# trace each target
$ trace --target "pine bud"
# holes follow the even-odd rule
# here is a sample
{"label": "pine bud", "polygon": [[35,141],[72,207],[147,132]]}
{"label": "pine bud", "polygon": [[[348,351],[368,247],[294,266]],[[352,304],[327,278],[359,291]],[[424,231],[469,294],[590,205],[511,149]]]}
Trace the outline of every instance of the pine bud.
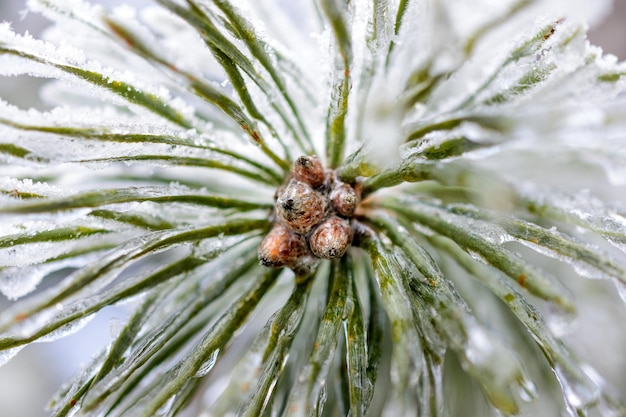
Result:
{"label": "pine bud", "polygon": [[339,214],[345,217],[350,217],[353,215],[358,203],[358,197],[356,191],[349,185],[345,183],[340,183],[342,184],[335,188],[331,194],[331,200],[334,208]]}
{"label": "pine bud", "polygon": [[309,242],[310,248],[314,255],[320,258],[327,259],[333,259],[342,257],[351,243],[353,232],[349,221],[335,216],[331,216],[319,225],[313,232],[310,237]]}
{"label": "pine bud", "polygon": [[278,217],[294,231],[301,234],[306,234],[317,224],[322,220],[326,212],[326,200],[322,195],[311,188],[311,186],[301,181],[291,180],[285,188],[280,193],[277,197],[276,206],[276,213]]}
{"label": "pine bud", "polygon": [[258,258],[261,264],[266,266],[275,268],[300,264],[301,259],[311,255],[310,254],[304,237],[295,233],[289,228],[281,223],[277,223],[264,238],[261,242],[258,249]]}
{"label": "pine bud", "polygon": [[310,185],[311,187],[316,188],[322,185],[325,180],[325,175],[323,167],[318,158],[314,156],[300,156],[294,163],[292,170],[292,175],[293,179],[304,182]]}

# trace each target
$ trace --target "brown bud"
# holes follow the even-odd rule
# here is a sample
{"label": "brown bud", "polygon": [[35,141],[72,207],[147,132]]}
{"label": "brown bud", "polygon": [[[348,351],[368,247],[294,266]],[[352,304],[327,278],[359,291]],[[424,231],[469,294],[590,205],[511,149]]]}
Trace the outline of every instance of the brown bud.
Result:
{"label": "brown bud", "polygon": [[258,249],[258,258],[261,264],[270,267],[279,268],[277,267],[288,266],[298,263],[301,258],[310,256],[304,237],[295,233],[289,228],[281,223],[277,223],[264,238],[261,242]]}
{"label": "brown bud", "polygon": [[327,259],[339,258],[343,256],[350,244],[352,239],[352,230],[349,221],[335,216],[331,216],[319,225],[313,232],[310,237],[309,242],[310,248],[314,255],[320,258]]}
{"label": "brown bud", "polygon": [[304,182],[315,188],[321,186],[325,180],[325,175],[323,167],[318,158],[314,156],[300,156],[294,163],[292,170],[292,175],[293,179]]}
{"label": "brown bud", "polygon": [[358,203],[358,197],[356,192],[350,185],[343,183],[335,188],[331,194],[331,199],[333,206],[337,212],[341,215],[346,217],[350,217],[353,215]]}
{"label": "brown bud", "polygon": [[320,222],[325,215],[326,209],[326,200],[322,195],[314,190],[307,184],[301,181],[291,180],[288,184],[277,197],[276,206],[276,214],[282,220],[293,230],[301,234],[305,234],[309,232],[311,228]]}

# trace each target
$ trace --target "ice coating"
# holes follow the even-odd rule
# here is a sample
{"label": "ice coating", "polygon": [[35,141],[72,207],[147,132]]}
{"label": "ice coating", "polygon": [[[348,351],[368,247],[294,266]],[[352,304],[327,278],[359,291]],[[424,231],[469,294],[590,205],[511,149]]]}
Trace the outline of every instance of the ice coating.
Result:
{"label": "ice coating", "polygon": [[[532,152],[547,150],[552,154],[562,148],[563,154],[572,151],[585,153],[583,159],[605,166],[612,182],[617,185],[624,182],[623,160],[624,154],[619,145],[623,142],[623,125],[618,121],[623,119],[618,111],[613,116],[603,107],[599,106],[591,113],[588,108],[578,108],[564,119],[554,116],[555,112],[549,110],[558,107],[565,115],[574,108],[571,103],[584,97],[593,89],[579,86],[597,85],[599,77],[611,78],[614,65],[607,65],[608,75],[602,72],[589,54],[593,51],[582,43],[584,29],[575,36],[571,26],[565,30],[558,29],[550,42],[502,71],[492,84],[482,89],[482,82],[489,79],[506,60],[509,46],[517,46],[528,37],[535,35],[534,26],[519,18],[516,25],[505,18],[511,7],[521,4],[545,4],[549,2],[575,10],[585,0],[575,0],[569,3],[564,0],[540,0],[535,2],[508,0],[498,3],[479,0],[473,4],[458,0],[444,2],[429,1],[421,2],[379,2],[380,12],[373,10],[371,2],[337,2],[350,5],[344,16],[352,45],[353,58],[350,70],[350,109],[347,118],[347,155],[365,143],[364,149],[374,156],[376,166],[381,167],[398,162],[397,144],[404,141],[403,133],[416,126],[403,124],[407,121],[417,121],[423,114],[428,125],[446,121],[446,117],[469,119],[455,128],[431,132],[422,137],[418,145],[411,147],[409,154],[418,158],[437,159],[449,145],[460,137],[465,137],[470,144],[484,146],[488,149],[472,151],[467,155],[447,155],[448,157],[469,160],[473,163],[483,163],[486,155],[500,157],[500,151],[506,146],[522,151],[515,158],[532,156]],[[27,178],[21,172],[25,165],[53,167],[62,161],[76,164],[63,167],[74,177],[81,177],[73,170],[84,166],[90,158],[89,167],[110,174],[111,179],[122,172],[112,160],[125,156],[134,159],[147,154],[185,158],[196,157],[205,161],[222,162],[229,161],[204,148],[215,144],[228,149],[241,145],[237,151],[258,161],[266,157],[258,155],[258,148],[242,145],[248,143],[228,129],[228,119],[201,106],[192,93],[178,97],[185,86],[176,91],[177,77],[165,81],[151,65],[132,56],[127,45],[112,37],[94,43],[91,35],[111,35],[107,21],[132,29],[142,42],[147,43],[157,40],[162,57],[184,71],[199,72],[211,81],[210,85],[228,93],[239,104],[231,83],[225,80],[222,69],[216,66],[212,56],[200,37],[185,21],[162,9],[152,8],[140,14],[129,8],[118,9],[112,15],[100,9],[87,10],[87,4],[81,1],[60,0],[54,2],[53,7],[76,14],[84,26],[66,16],[56,30],[49,32],[49,40],[59,41],[69,33],[87,34],[69,40],[72,46],[65,51],[71,53],[72,48],[87,48],[85,60],[104,63],[112,72],[131,65],[135,74],[142,74],[137,79],[146,84],[164,86],[173,92],[169,103],[182,108],[187,119],[193,119],[191,110],[197,110],[203,120],[194,120],[194,126],[198,131],[175,126],[150,112],[132,107],[131,112],[113,110],[113,106],[99,109],[80,108],[79,116],[65,118],[57,111],[50,119],[51,123],[43,123],[44,127],[73,125],[81,129],[83,135],[90,127],[97,130],[106,129],[121,138],[139,131],[148,134],[150,141],[141,143],[133,142],[85,143],[75,144],[71,138],[51,135],[37,131],[26,132],[10,127],[1,133],[9,133],[4,139],[17,147],[1,154],[2,162],[13,164],[20,163],[19,172],[0,167],[1,172],[18,178]],[[286,74],[286,90],[290,93],[306,118],[305,122],[311,129],[316,150],[321,154],[323,134],[327,97],[337,93],[326,87],[332,85],[327,78],[319,75],[330,73],[329,68],[334,67],[332,29],[328,27],[322,32],[316,25],[296,24],[290,18],[291,8],[272,7],[272,0],[265,2],[234,1],[234,5],[241,7],[256,29],[254,34],[264,42],[271,62]],[[325,202],[325,211],[314,213],[313,219],[319,219],[320,224],[310,224],[299,234],[285,225],[285,218],[271,218],[276,227],[267,236],[279,235],[278,243],[284,242],[280,236],[299,242],[296,253],[287,251],[288,258],[277,258],[277,262],[298,271],[320,262],[312,253],[316,253],[321,257],[334,257],[350,244],[339,238],[346,238],[355,221],[352,217],[358,203],[352,200],[356,188],[351,184],[333,188],[338,181],[330,175],[327,189],[310,179],[291,178],[308,184],[312,195],[320,194]],[[427,323],[418,338],[412,323],[417,319],[408,298],[406,304],[398,303],[405,288],[389,289],[389,281],[380,290],[394,328],[398,333],[394,350],[395,357],[392,361],[392,382],[398,394],[388,402],[399,407],[387,409],[387,415],[416,414],[419,409],[425,414],[435,413],[442,408],[432,404],[404,404],[403,391],[418,392],[423,400],[429,400],[429,389],[436,389],[428,379],[430,362],[411,363],[413,351],[421,352],[421,338],[424,337],[424,350],[433,348],[431,340],[437,340],[442,350],[445,344],[438,340],[438,332]],[[154,201],[144,201],[143,203],[110,205],[105,208],[120,211],[137,218],[140,214],[147,232],[160,227],[192,227],[196,225],[219,223],[225,219],[219,211],[197,207],[179,202],[161,204]],[[8,193],[1,197],[11,205],[22,205],[21,198],[30,192],[57,200],[74,195],[66,192],[68,184],[80,190],[114,186],[103,175],[88,173],[89,184],[82,184],[56,173],[50,183],[59,187],[59,196],[54,196],[54,190],[37,189],[27,184],[7,185]],[[496,248],[512,240],[519,242],[520,238],[498,224],[485,219],[460,220],[463,216],[453,212],[443,212],[441,218],[463,229],[469,229],[474,235],[467,236],[469,240],[480,238],[487,246]],[[83,84],[50,67],[46,74],[62,78],[66,84],[59,83],[46,88],[48,98],[54,96],[56,103],[63,99],[67,102],[84,99]],[[271,78],[261,67],[259,79],[253,74],[245,74],[246,80],[252,79],[248,86],[253,102],[257,104],[262,115],[269,113],[275,103],[284,104],[277,88],[274,94],[265,94],[254,82],[262,84]],[[410,103],[411,94],[418,93],[420,85],[407,83],[413,90],[405,94],[407,68],[417,69],[416,74],[423,70],[426,79],[444,75],[427,93],[435,92],[431,99],[426,95],[416,103]],[[483,343],[486,338],[479,332],[472,332],[467,348],[473,359],[486,358],[485,362],[494,362],[494,366],[500,365],[499,358],[491,359],[490,346]],[[189,190],[165,186],[157,190],[141,189],[135,194],[139,200],[146,197],[158,199],[172,196],[174,201],[182,194],[190,194]],[[160,177],[167,168],[183,169],[178,166],[152,162],[149,167],[143,166],[143,170],[126,170],[139,179],[153,176],[164,185],[170,181],[163,182]],[[491,23],[497,24],[495,35],[499,41],[495,44],[483,38],[475,50],[469,43],[474,32]],[[309,244],[312,238],[318,237],[328,224],[343,225],[334,229],[344,232],[328,232],[331,251],[312,250],[317,244]],[[204,257],[201,252],[207,251],[207,258],[229,242],[218,240],[195,245],[194,256]],[[184,178],[171,177],[173,184],[185,178],[208,188],[218,185],[205,175],[200,178],[193,176],[201,170],[190,172],[186,169]],[[271,113],[267,118],[276,129],[277,137],[291,137],[291,132],[286,132],[280,117]],[[539,69],[537,82],[524,84],[524,90],[514,91],[526,74],[532,73],[535,63]],[[408,10],[402,19],[386,21],[385,15],[394,16],[393,10],[398,3],[407,4]],[[396,272],[395,281],[399,283],[415,268],[406,260]],[[531,282],[525,274],[514,274],[513,288],[521,291]],[[553,24],[555,16],[539,16],[534,9],[523,12],[535,19],[540,19],[539,24]],[[301,20],[318,18],[311,4],[304,5],[293,3],[293,9],[310,7],[309,13],[301,13]],[[395,103],[407,100],[413,108],[401,109],[409,114],[407,118],[400,118]],[[4,71],[21,71],[22,60],[8,60]],[[376,67],[372,62],[393,49],[385,68]],[[465,101],[468,96],[475,101],[466,111],[456,112],[454,106]],[[415,224],[413,228],[429,237],[437,236],[436,232],[421,224]],[[616,246],[625,249],[623,234],[609,233]],[[115,228],[115,220],[108,219],[99,225],[118,234],[121,228]],[[290,349],[284,349],[276,359],[272,356],[272,363],[285,363]],[[207,142],[212,136],[207,119],[215,122],[217,144]],[[285,160],[302,152],[307,153],[308,149],[296,150],[287,145]],[[511,362],[506,359],[496,375],[516,375],[507,371]],[[265,20],[262,12],[273,16],[272,24],[259,28],[258,22]],[[89,104],[99,105],[99,101],[109,101],[109,97],[94,94]],[[272,136],[272,128],[261,124],[257,127],[263,136]],[[39,9],[51,11],[52,7],[43,5],[50,2],[30,0],[29,5],[40,4]],[[571,47],[564,52],[563,44],[558,41],[559,35],[562,39],[572,37]],[[321,406],[327,396],[324,389],[314,391]],[[266,196],[271,195],[281,181],[282,173],[278,180],[268,186]],[[36,75],[45,72],[35,63],[29,62],[30,70]],[[384,235],[379,240],[391,248],[398,244]],[[592,219],[581,213],[591,224],[604,217],[595,211]],[[500,166],[507,175],[515,170],[504,161]],[[27,120],[38,121],[37,114],[23,112]],[[481,188],[489,191],[489,183],[483,187],[470,181],[468,188]],[[562,240],[562,235],[546,232],[542,236]],[[71,209],[71,215],[78,216],[87,209]],[[435,220],[439,214],[425,209],[425,214]],[[556,76],[556,83],[549,84],[543,76]],[[166,401],[160,411],[164,412],[171,406],[173,401]],[[360,132],[357,126],[363,114],[366,120]],[[314,39],[322,39],[320,48],[310,39],[312,31]],[[101,110],[106,123],[99,124],[97,118]],[[504,118],[507,123],[498,125],[488,123]],[[532,250],[537,250],[536,242],[521,240],[528,243]],[[599,137],[596,133],[602,130],[608,132],[608,137]],[[399,227],[398,234],[408,235],[407,228]],[[556,69],[550,67],[540,68],[543,63],[558,65]],[[224,14],[217,12],[221,24],[226,22]],[[332,402],[333,386],[329,384],[328,396]],[[509,45],[510,33],[514,33],[517,40]],[[592,148],[603,140],[601,152]],[[74,23],[64,34],[63,24]],[[146,27],[156,36],[144,36]],[[368,90],[369,77],[374,78],[372,89]],[[230,182],[220,176],[223,185],[232,186]],[[267,384],[274,390],[277,378]],[[215,12],[217,2],[212,2],[210,11]],[[241,39],[236,39],[236,47],[243,47]],[[597,225],[603,231],[609,231],[607,225]],[[157,139],[168,141],[176,137],[176,142],[156,142]],[[249,370],[244,376],[251,378],[255,375]],[[233,186],[235,194],[243,195],[240,190]],[[478,252],[473,252],[478,259],[485,260]],[[617,281],[620,289],[624,290],[623,281]],[[29,258],[29,252],[25,249],[23,259]],[[296,196],[302,193],[296,187],[293,191]],[[378,258],[379,268],[386,257]],[[610,131],[606,130],[608,123],[614,123]],[[487,5],[492,7],[472,7],[476,4]],[[143,233],[136,226],[132,233]],[[492,59],[487,63],[484,59],[488,54]],[[135,119],[135,125],[123,125]],[[85,31],[91,24],[94,30],[90,32]],[[475,367],[485,364],[478,359]],[[184,4],[182,1],[161,3]],[[281,203],[286,203],[291,198],[283,198]],[[58,253],[42,249],[42,253]],[[502,297],[508,302],[510,293]],[[279,49],[282,41],[287,48]],[[114,105],[123,101],[110,100]],[[61,12],[49,12],[56,17]],[[489,201],[493,202],[497,197],[490,196]],[[443,23],[448,30],[440,30]],[[187,47],[176,49],[181,43]],[[189,97],[188,106],[182,106]],[[388,296],[393,289],[395,297]],[[201,365],[197,372],[204,373]],[[271,397],[260,395],[261,400]],[[537,97],[544,101],[537,104]],[[437,376],[437,369],[430,371]],[[64,53],[61,46],[57,52]],[[53,146],[44,146],[45,141]],[[613,267],[605,262],[604,267]],[[433,262],[441,261],[438,256]],[[176,402],[182,397],[177,394]],[[571,216],[579,216],[576,211]],[[270,241],[265,241],[271,249]],[[289,363],[292,369],[298,368]],[[18,120],[12,116],[7,119]],[[273,34],[278,40],[271,39]],[[553,251],[547,254],[558,254]]]}

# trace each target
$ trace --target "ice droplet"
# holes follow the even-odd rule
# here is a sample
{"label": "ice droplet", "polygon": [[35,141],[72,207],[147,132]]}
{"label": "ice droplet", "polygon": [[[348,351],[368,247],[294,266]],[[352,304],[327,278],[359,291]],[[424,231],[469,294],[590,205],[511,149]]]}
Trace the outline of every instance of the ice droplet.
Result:
{"label": "ice droplet", "polygon": [[219,355],[220,350],[216,348],[216,350],[212,352],[208,359],[204,362],[195,375],[195,377],[202,377],[208,374],[215,364]]}
{"label": "ice droplet", "polygon": [[[598,411],[598,415],[605,417],[622,417],[626,415],[626,406],[620,402],[614,400],[615,397],[611,391],[611,387],[607,387],[607,383],[603,378],[594,368],[587,364],[581,364],[581,368],[586,375],[598,387],[600,398],[597,404],[594,405],[594,409]],[[609,396],[606,395],[608,392]]]}
{"label": "ice droplet", "polygon": [[487,362],[490,356],[493,352],[493,346],[491,343],[487,334],[477,327],[471,327],[468,337],[468,344],[466,350],[466,357],[473,365],[479,366]]}
{"label": "ice droplet", "polygon": [[479,381],[489,399],[495,406],[506,414],[515,413],[518,407],[518,396],[526,401],[536,397],[536,391],[515,351],[500,340],[478,325],[474,324],[468,327],[468,337],[464,352],[463,366]]}
{"label": "ice droplet", "polygon": [[0,291],[10,300],[15,300],[33,291],[47,272],[38,267],[27,267],[23,268],[15,267],[11,267],[0,270]]}
{"label": "ice droplet", "polygon": [[79,320],[74,321],[62,326],[45,336],[44,336],[37,340],[39,342],[49,342],[54,341],[72,334],[83,328],[85,325],[95,317],[95,314],[92,314]]}
{"label": "ice droplet", "polygon": [[547,324],[550,330],[557,338],[561,338],[569,334],[576,325],[575,314],[554,305],[549,305],[549,310],[547,316]]}
{"label": "ice droplet", "polygon": [[4,365],[6,363],[14,357],[24,346],[20,346],[18,347],[6,350],[0,351],[0,366]]}
{"label": "ice droplet", "polygon": [[569,413],[573,416],[586,415],[585,410],[591,405],[595,404],[598,400],[600,396],[599,388],[588,378],[583,379],[574,377],[564,368],[557,364],[554,368],[555,374],[562,389]]}
{"label": "ice droplet", "polygon": [[527,378],[524,378],[519,381],[520,383],[520,398],[525,401],[528,402],[532,401],[538,398],[538,393],[537,389],[535,385],[532,381]]}

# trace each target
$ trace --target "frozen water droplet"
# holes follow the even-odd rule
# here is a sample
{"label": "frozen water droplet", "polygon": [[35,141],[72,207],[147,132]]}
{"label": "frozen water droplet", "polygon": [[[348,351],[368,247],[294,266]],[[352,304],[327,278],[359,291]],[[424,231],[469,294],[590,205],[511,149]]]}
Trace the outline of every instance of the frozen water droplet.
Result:
{"label": "frozen water droplet", "polygon": [[563,392],[571,416],[586,415],[585,410],[590,406],[596,403],[600,396],[599,388],[584,374],[578,376],[574,376],[561,366],[557,364],[554,368],[555,373]]}
{"label": "frozen water droplet", "polygon": [[626,242],[623,241],[619,239],[615,239],[610,237],[606,237],[606,240],[613,245],[613,246],[626,253]]}
{"label": "frozen water droplet", "polygon": [[207,239],[197,244],[194,248],[194,256],[196,256],[205,259],[212,259],[214,258],[225,250],[240,242],[243,239],[239,236],[224,237],[222,234],[213,239]]}
{"label": "frozen water droplet", "polygon": [[562,259],[566,259],[574,269],[578,275],[585,278],[592,279],[610,279],[612,276],[604,272],[593,265],[574,259],[560,258]]}
{"label": "frozen water droplet", "polygon": [[538,397],[538,393],[537,389],[535,385],[532,381],[527,378],[523,378],[520,382],[520,398],[525,401],[529,402],[534,400]]}
{"label": "frozen water droplet", "polygon": [[202,377],[209,373],[215,364],[219,355],[220,350],[216,349],[210,356],[207,360],[200,368],[195,375],[195,377]]}
{"label": "frozen water droplet", "polygon": [[14,357],[24,346],[20,346],[18,347],[6,350],[0,351],[0,366],[4,365],[6,363]]}
{"label": "frozen water droplet", "polygon": [[48,271],[47,268],[37,267],[26,267],[22,268],[16,267],[11,267],[0,270],[0,290],[9,300],[14,300],[23,296],[33,291]]}
{"label": "frozen water droplet", "polygon": [[553,305],[549,305],[549,310],[547,316],[547,323],[550,330],[557,338],[561,338],[570,333],[576,324],[575,314]]}
{"label": "frozen water droplet", "polygon": [[95,317],[95,314],[92,314],[86,317],[67,324],[59,328],[45,336],[39,339],[38,338],[38,342],[49,342],[54,341],[72,334],[83,328],[85,325]]}
{"label": "frozen water droplet", "polygon": [[477,326],[472,326],[468,335],[468,344],[466,350],[466,359],[476,366],[486,363],[493,352],[493,346],[489,339],[488,335]]}

